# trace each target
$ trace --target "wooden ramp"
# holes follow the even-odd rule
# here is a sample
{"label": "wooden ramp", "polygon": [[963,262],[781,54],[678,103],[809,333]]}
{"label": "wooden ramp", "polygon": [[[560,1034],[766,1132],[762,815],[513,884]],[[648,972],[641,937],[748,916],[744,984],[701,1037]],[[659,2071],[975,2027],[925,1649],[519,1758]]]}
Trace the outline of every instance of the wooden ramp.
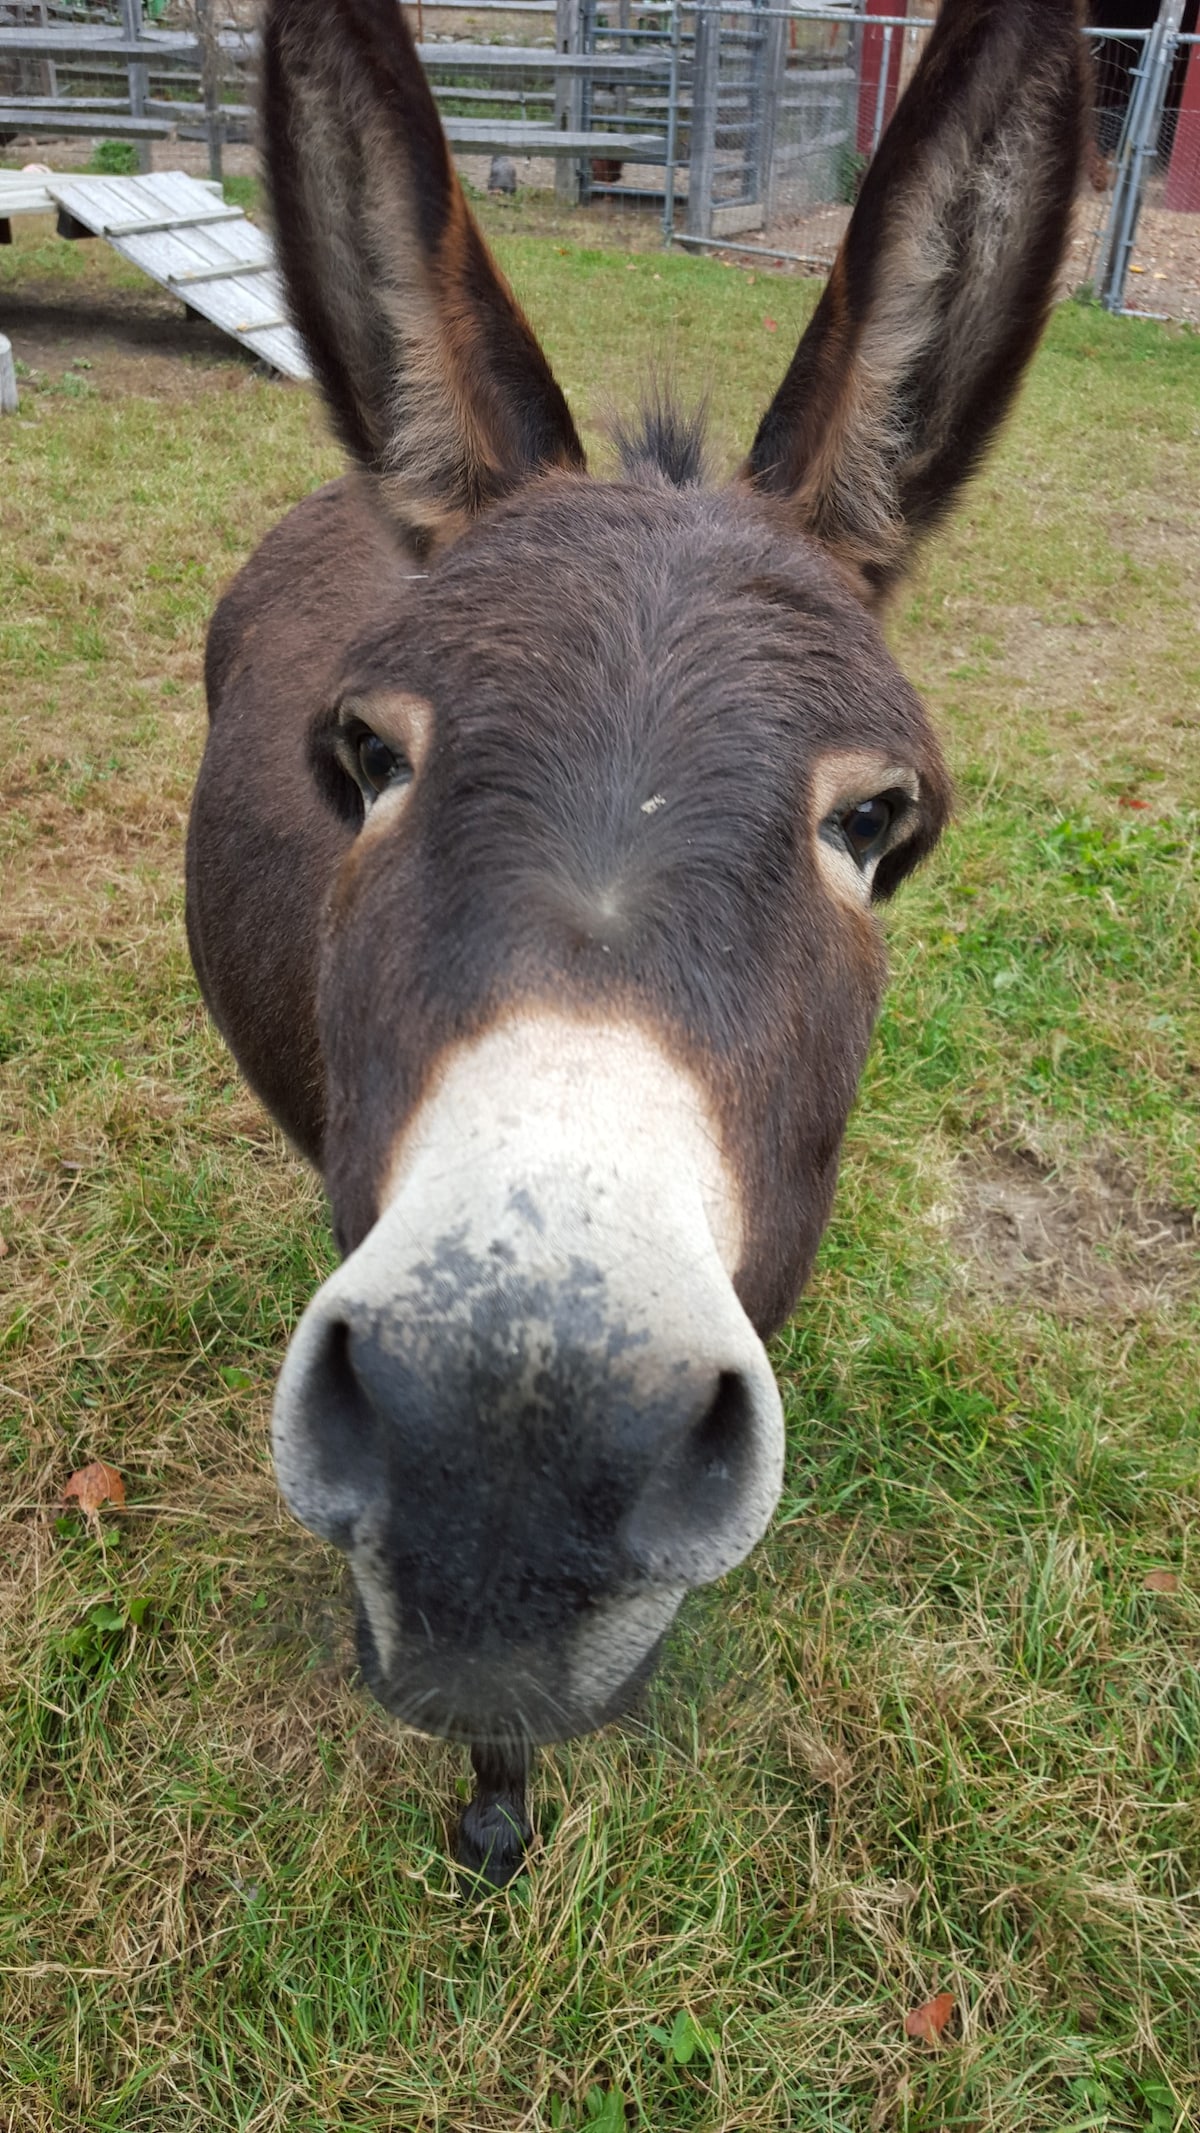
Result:
{"label": "wooden ramp", "polygon": [[117,252],[280,373],[302,380],[312,374],[300,340],[287,318],[281,281],[271,239],[236,207],[224,203],[204,183],[180,172],[123,177],[47,175],[41,181],[53,203],[75,224],[110,243]]}

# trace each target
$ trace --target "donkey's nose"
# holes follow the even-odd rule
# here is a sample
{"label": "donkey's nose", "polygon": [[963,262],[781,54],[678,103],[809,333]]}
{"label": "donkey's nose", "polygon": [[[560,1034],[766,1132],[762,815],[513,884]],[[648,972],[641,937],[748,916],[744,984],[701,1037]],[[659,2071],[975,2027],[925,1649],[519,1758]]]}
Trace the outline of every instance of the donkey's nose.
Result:
{"label": "donkey's nose", "polygon": [[631,1333],[620,1323],[589,1322],[581,1339],[578,1299],[521,1298],[510,1320],[495,1297],[473,1324],[408,1316],[397,1302],[353,1299],[336,1277],[310,1306],[281,1375],[275,1421],[276,1461],[285,1495],[300,1519],[353,1556],[365,1544],[393,1566],[400,1598],[461,1631],[469,1621],[503,1635],[527,1634],[548,1606],[577,1609],[605,1595],[647,1584],[682,1589],[716,1580],[745,1555],[762,1533],[778,1494],[781,1430],[778,1394],[763,1350],[746,1321],[731,1313],[712,1339],[686,1342]]}

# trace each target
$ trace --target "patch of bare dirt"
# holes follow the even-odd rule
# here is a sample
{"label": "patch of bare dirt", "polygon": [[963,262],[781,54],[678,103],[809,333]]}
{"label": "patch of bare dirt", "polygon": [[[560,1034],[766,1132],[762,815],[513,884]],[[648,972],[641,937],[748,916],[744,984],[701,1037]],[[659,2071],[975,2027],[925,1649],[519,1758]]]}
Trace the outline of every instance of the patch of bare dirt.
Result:
{"label": "patch of bare dirt", "polygon": [[[1200,213],[1168,210],[1155,202],[1155,191],[1162,192],[1160,184],[1151,186],[1140,214],[1124,299],[1127,308],[1200,325]],[[1097,196],[1096,206],[1082,206],[1067,261],[1065,277],[1068,293],[1092,279],[1098,242],[1108,215],[1111,195]]]}
{"label": "patch of bare dirt", "polygon": [[[12,163],[39,163],[57,172],[88,171],[95,157],[97,140],[103,137],[103,121],[97,120],[97,136],[76,136],[52,140],[23,136],[11,137],[5,149],[5,159]],[[149,144],[151,168],[155,171],[181,171],[204,179],[209,176],[209,155],[206,141],[182,140],[173,135]],[[225,175],[256,175],[259,168],[258,150],[252,145],[228,143],[223,147],[222,166]]]}
{"label": "patch of bare dirt", "polygon": [[782,254],[790,254],[810,264],[813,272],[824,274],[833,258],[850,219],[851,208],[848,204],[830,203],[814,205],[801,214],[779,215],[766,230],[747,232],[742,242],[767,250],[776,245]]}
{"label": "patch of bare dirt", "polygon": [[1149,1206],[1128,1174],[1098,1163],[1070,1178],[1046,1167],[1028,1151],[1005,1151],[960,1170],[952,1235],[971,1289],[1072,1317],[1103,1313],[1132,1317],[1200,1286],[1200,1211]]}
{"label": "patch of bare dirt", "polygon": [[61,285],[31,277],[9,288],[4,304],[4,328],[20,361],[32,374],[25,417],[33,417],[38,383],[58,385],[68,372],[84,374],[88,388],[106,399],[122,399],[131,394],[177,398],[192,397],[200,373],[210,382],[219,369],[229,389],[234,391],[255,377],[255,360],[209,322],[188,316],[179,303],[147,282],[146,291],[122,288],[119,292],[74,288],[68,293]]}

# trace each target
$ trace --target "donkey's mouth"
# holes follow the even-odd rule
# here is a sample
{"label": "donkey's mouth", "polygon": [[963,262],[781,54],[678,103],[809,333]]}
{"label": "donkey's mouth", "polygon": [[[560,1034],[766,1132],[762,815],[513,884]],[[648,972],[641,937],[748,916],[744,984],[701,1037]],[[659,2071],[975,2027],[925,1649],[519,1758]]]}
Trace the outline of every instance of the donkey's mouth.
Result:
{"label": "donkey's mouth", "polygon": [[638,1610],[662,1621],[657,1633],[641,1645],[623,1635],[615,1646],[609,1637],[603,1663],[597,1664],[602,1632],[597,1623],[560,1645],[522,1649],[481,1638],[471,1651],[406,1640],[382,1656],[362,1594],[357,1595],[356,1622],[358,1657],[364,1683],[388,1713],[421,1733],[469,1745],[517,1752],[590,1733],[622,1715],[654,1672],[680,1593]]}

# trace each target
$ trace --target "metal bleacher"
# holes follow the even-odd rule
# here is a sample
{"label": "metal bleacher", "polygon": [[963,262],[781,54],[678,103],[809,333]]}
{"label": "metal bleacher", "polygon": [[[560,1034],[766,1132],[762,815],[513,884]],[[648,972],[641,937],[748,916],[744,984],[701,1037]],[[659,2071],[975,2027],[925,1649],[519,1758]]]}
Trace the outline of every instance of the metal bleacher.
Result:
{"label": "metal bleacher", "polygon": [[[620,49],[585,49],[579,0],[518,0],[503,13],[547,17],[557,33],[555,45],[422,40],[417,48],[442,109],[446,135],[457,153],[549,157],[559,166],[559,191],[569,193],[590,159],[656,165],[669,158],[664,115],[673,60],[662,42],[642,46],[622,32],[613,40]],[[249,102],[228,100],[230,69],[241,71],[255,62],[256,35],[210,30],[209,37],[143,24],[139,0],[120,0],[121,24],[52,20],[53,6],[0,0],[0,82],[5,59],[41,62],[46,94],[0,93],[0,137],[108,136],[138,143],[148,168],[148,145],[175,132],[208,134],[213,175],[219,170],[221,142],[252,137],[254,113]],[[70,94],[58,78],[59,67],[76,73],[90,65],[96,71],[88,88],[108,74],[126,95]],[[149,77],[175,73],[183,94],[151,95]],[[511,107],[545,107],[545,117],[517,116]],[[199,73],[204,102],[188,96],[187,85]],[[472,14],[489,12],[489,0],[478,0]],[[438,0],[425,0],[426,12],[434,12]],[[211,19],[198,8],[200,26]]]}

